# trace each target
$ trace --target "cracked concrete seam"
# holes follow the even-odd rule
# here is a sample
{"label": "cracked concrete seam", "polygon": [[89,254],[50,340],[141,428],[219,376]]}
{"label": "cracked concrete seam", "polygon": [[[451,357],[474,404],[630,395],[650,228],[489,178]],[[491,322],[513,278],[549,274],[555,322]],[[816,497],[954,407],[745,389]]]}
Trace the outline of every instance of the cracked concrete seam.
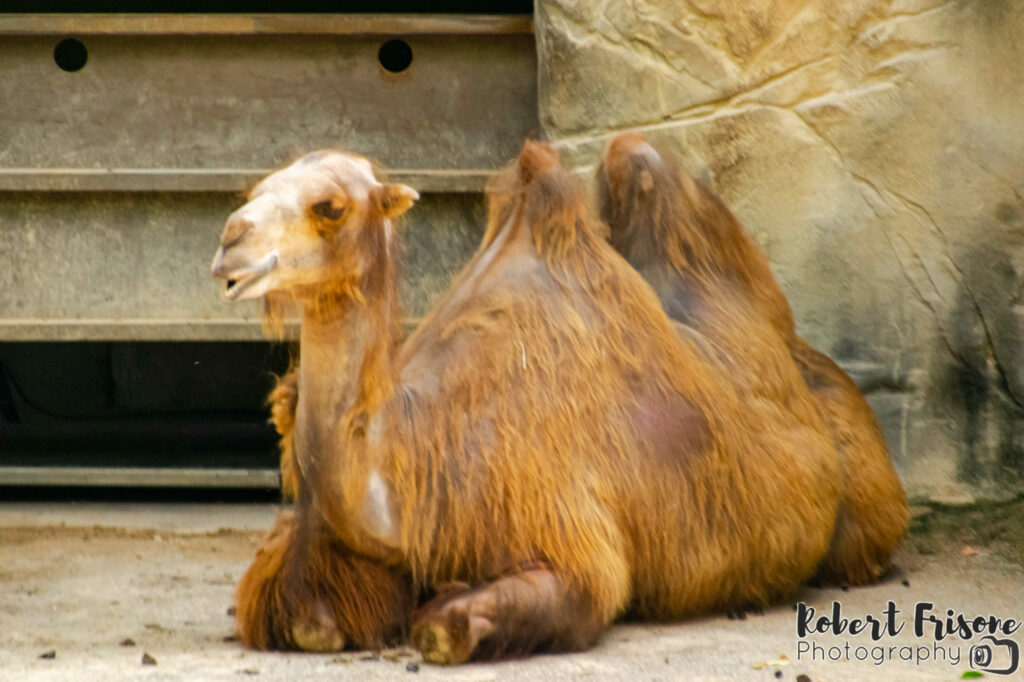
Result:
{"label": "cracked concrete seam", "polygon": [[[674,111],[659,114],[657,118],[616,127],[613,132],[628,129],[642,129],[674,121],[695,120],[724,111],[744,111],[743,104],[759,104],[778,107],[757,98],[764,90],[804,70],[840,57],[846,49],[862,41],[867,32],[895,19],[903,21],[933,14],[955,4],[955,0],[942,5],[914,12],[890,15],[884,20],[858,32],[839,48],[775,72],[752,83],[744,83],[742,75],[751,65],[741,66],[721,50],[703,40],[696,41],[712,55],[718,54],[720,66],[734,83],[724,87],[711,82],[694,71],[677,69],[668,57],[650,41],[622,35],[618,30],[618,39],[607,31],[587,30],[584,19],[571,15],[564,7],[552,2],[541,6],[550,19],[543,24],[557,25],[563,35],[572,42],[583,45],[602,45],[607,49],[644,59],[645,63],[670,77],[685,76],[709,90],[724,92],[720,97],[703,100]],[[922,44],[910,41],[905,48],[864,70],[868,76],[889,69],[896,70],[896,65],[905,58],[949,48],[945,42]],[[574,130],[571,135],[560,138],[571,144],[587,137],[606,136],[611,129],[591,126]],[[836,91],[832,88],[825,93],[800,96],[786,107],[795,107],[823,96],[832,96]],[[846,96],[854,96],[878,86],[895,81],[895,77],[846,92]],[[761,47],[754,61],[785,35],[784,29],[777,38]],[[895,44],[901,41],[885,40],[882,45]],[[790,20],[794,21],[802,14],[798,12]]]}
{"label": "cracked concrete seam", "polygon": [[951,0],[942,4],[916,12],[898,12],[887,14],[884,19],[860,30],[856,39],[859,41],[864,39],[870,33],[881,28],[891,28],[907,21],[936,14],[941,11],[945,10],[956,4],[962,4],[960,0]]}
{"label": "cracked concrete seam", "polygon": [[896,86],[892,80],[871,83],[856,89],[839,92],[832,90],[824,93],[816,92],[785,105],[768,103],[755,97],[772,86],[805,70],[839,57],[839,53],[830,53],[799,64],[751,85],[713,100],[707,100],[661,116],[656,119],[620,126],[586,129],[552,139],[555,145],[569,146],[610,139],[619,133],[627,130],[641,132],[658,130],[680,124],[703,122],[719,117],[733,116],[763,108],[795,111],[796,107],[804,106],[826,98],[840,98],[845,100]]}
{"label": "cracked concrete seam", "polygon": [[[832,141],[813,126],[797,111],[790,109],[808,129],[834,152],[836,161],[842,171],[858,183],[869,188],[888,205],[892,205],[886,196],[892,196],[901,203],[906,211],[923,219],[922,223],[931,227],[938,236],[943,246],[943,255],[956,272],[956,281],[966,294],[984,336],[984,350],[992,360],[998,377],[999,393],[1004,395],[1020,413],[1024,414],[1024,402],[1014,391],[1008,375],[999,357],[993,335],[976,296],[969,283],[967,277],[953,256],[951,242],[934,217],[925,206],[893,190],[880,188],[866,176],[851,170],[838,148]],[[933,313],[939,329],[943,330],[943,340],[953,357],[966,366],[976,369],[967,359],[954,349],[952,342],[947,336],[946,328],[935,309],[917,289],[891,240],[887,240],[905,276],[917,295]],[[911,249],[938,295],[939,290],[919,254]],[[883,226],[885,222],[872,206],[883,232],[889,238]]]}
{"label": "cracked concrete seam", "polygon": [[[628,44],[642,45],[647,52],[655,57],[652,61],[659,63],[673,73],[677,73],[679,69],[659,47],[650,41],[641,39],[637,36],[625,34],[614,22],[600,20],[605,18],[599,11],[593,25],[588,25],[588,19],[572,15],[566,8],[555,2],[542,3],[542,10],[549,20],[557,17],[560,29],[576,41],[587,40],[594,42],[603,41],[636,55],[629,49]],[[658,16],[648,16],[636,11],[637,25],[649,25],[673,31],[681,41],[688,41],[699,44],[708,54],[708,59],[714,61],[713,57],[717,56],[722,70],[728,74],[730,78],[736,78],[742,70],[730,54],[718,47],[707,42],[702,35],[696,34],[692,37],[677,28],[671,23],[663,24],[657,21]],[[688,75],[714,89],[720,87],[703,79],[699,74],[687,71]]]}

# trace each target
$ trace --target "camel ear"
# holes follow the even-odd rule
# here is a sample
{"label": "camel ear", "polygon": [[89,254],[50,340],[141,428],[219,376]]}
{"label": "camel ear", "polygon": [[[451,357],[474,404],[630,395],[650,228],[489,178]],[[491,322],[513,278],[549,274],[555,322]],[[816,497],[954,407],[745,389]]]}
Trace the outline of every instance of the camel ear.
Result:
{"label": "camel ear", "polygon": [[394,183],[381,185],[372,189],[370,196],[372,205],[378,214],[385,218],[397,217],[407,211],[420,196],[416,191],[406,185]]}

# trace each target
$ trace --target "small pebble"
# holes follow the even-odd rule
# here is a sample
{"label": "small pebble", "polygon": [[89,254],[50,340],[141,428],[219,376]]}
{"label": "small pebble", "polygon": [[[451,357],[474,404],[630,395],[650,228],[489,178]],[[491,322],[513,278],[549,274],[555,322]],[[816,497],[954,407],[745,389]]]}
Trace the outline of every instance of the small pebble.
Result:
{"label": "small pebble", "polygon": [[132,647],[136,646],[136,642],[130,638],[125,638],[119,642],[119,646],[126,647]]}
{"label": "small pebble", "polygon": [[796,677],[796,682],[812,682],[810,677],[805,674],[801,674]]}
{"label": "small pebble", "polygon": [[157,665],[156,659],[147,653],[144,652],[141,659],[142,665],[148,666]]}
{"label": "small pebble", "polygon": [[42,654],[37,658],[44,659],[55,659],[57,655],[55,650],[50,650]]}
{"label": "small pebble", "polygon": [[226,614],[227,615],[233,617],[237,614],[237,610],[235,606],[232,606],[227,609]]}
{"label": "small pebble", "polygon": [[406,665],[407,672],[415,673],[419,672],[419,664],[411,662]]}
{"label": "small pebble", "polygon": [[904,579],[901,584],[905,587],[910,587],[910,583],[908,579]]}
{"label": "small pebble", "polygon": [[774,675],[777,679],[781,679],[783,675],[783,674],[781,670],[776,670],[774,674]]}

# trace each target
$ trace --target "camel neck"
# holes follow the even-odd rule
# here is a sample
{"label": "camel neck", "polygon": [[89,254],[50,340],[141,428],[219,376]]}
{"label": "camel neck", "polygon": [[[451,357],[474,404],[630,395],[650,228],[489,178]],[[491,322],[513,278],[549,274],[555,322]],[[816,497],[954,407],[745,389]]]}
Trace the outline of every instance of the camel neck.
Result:
{"label": "camel neck", "polygon": [[348,302],[337,309],[305,310],[301,329],[300,402],[307,415],[335,426],[349,413],[373,411],[389,397],[392,389],[393,336],[390,330],[390,300],[370,300],[359,303]]}

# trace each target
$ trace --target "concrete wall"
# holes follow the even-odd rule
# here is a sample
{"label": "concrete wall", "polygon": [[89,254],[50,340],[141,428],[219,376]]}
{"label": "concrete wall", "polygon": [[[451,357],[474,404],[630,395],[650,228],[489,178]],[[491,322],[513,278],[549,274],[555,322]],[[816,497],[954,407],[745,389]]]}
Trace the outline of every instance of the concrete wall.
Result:
{"label": "concrete wall", "polygon": [[606,139],[618,131],[635,127],[681,153],[687,167],[722,195],[766,253],[793,306],[800,333],[841,362],[862,387],[883,422],[895,462],[912,497],[946,501],[1005,496],[1021,490],[1024,471],[1024,373],[1020,300],[1024,278],[1024,4],[1016,0],[685,0],[673,3],[648,0],[537,0],[540,124],[582,171],[593,165]]}

